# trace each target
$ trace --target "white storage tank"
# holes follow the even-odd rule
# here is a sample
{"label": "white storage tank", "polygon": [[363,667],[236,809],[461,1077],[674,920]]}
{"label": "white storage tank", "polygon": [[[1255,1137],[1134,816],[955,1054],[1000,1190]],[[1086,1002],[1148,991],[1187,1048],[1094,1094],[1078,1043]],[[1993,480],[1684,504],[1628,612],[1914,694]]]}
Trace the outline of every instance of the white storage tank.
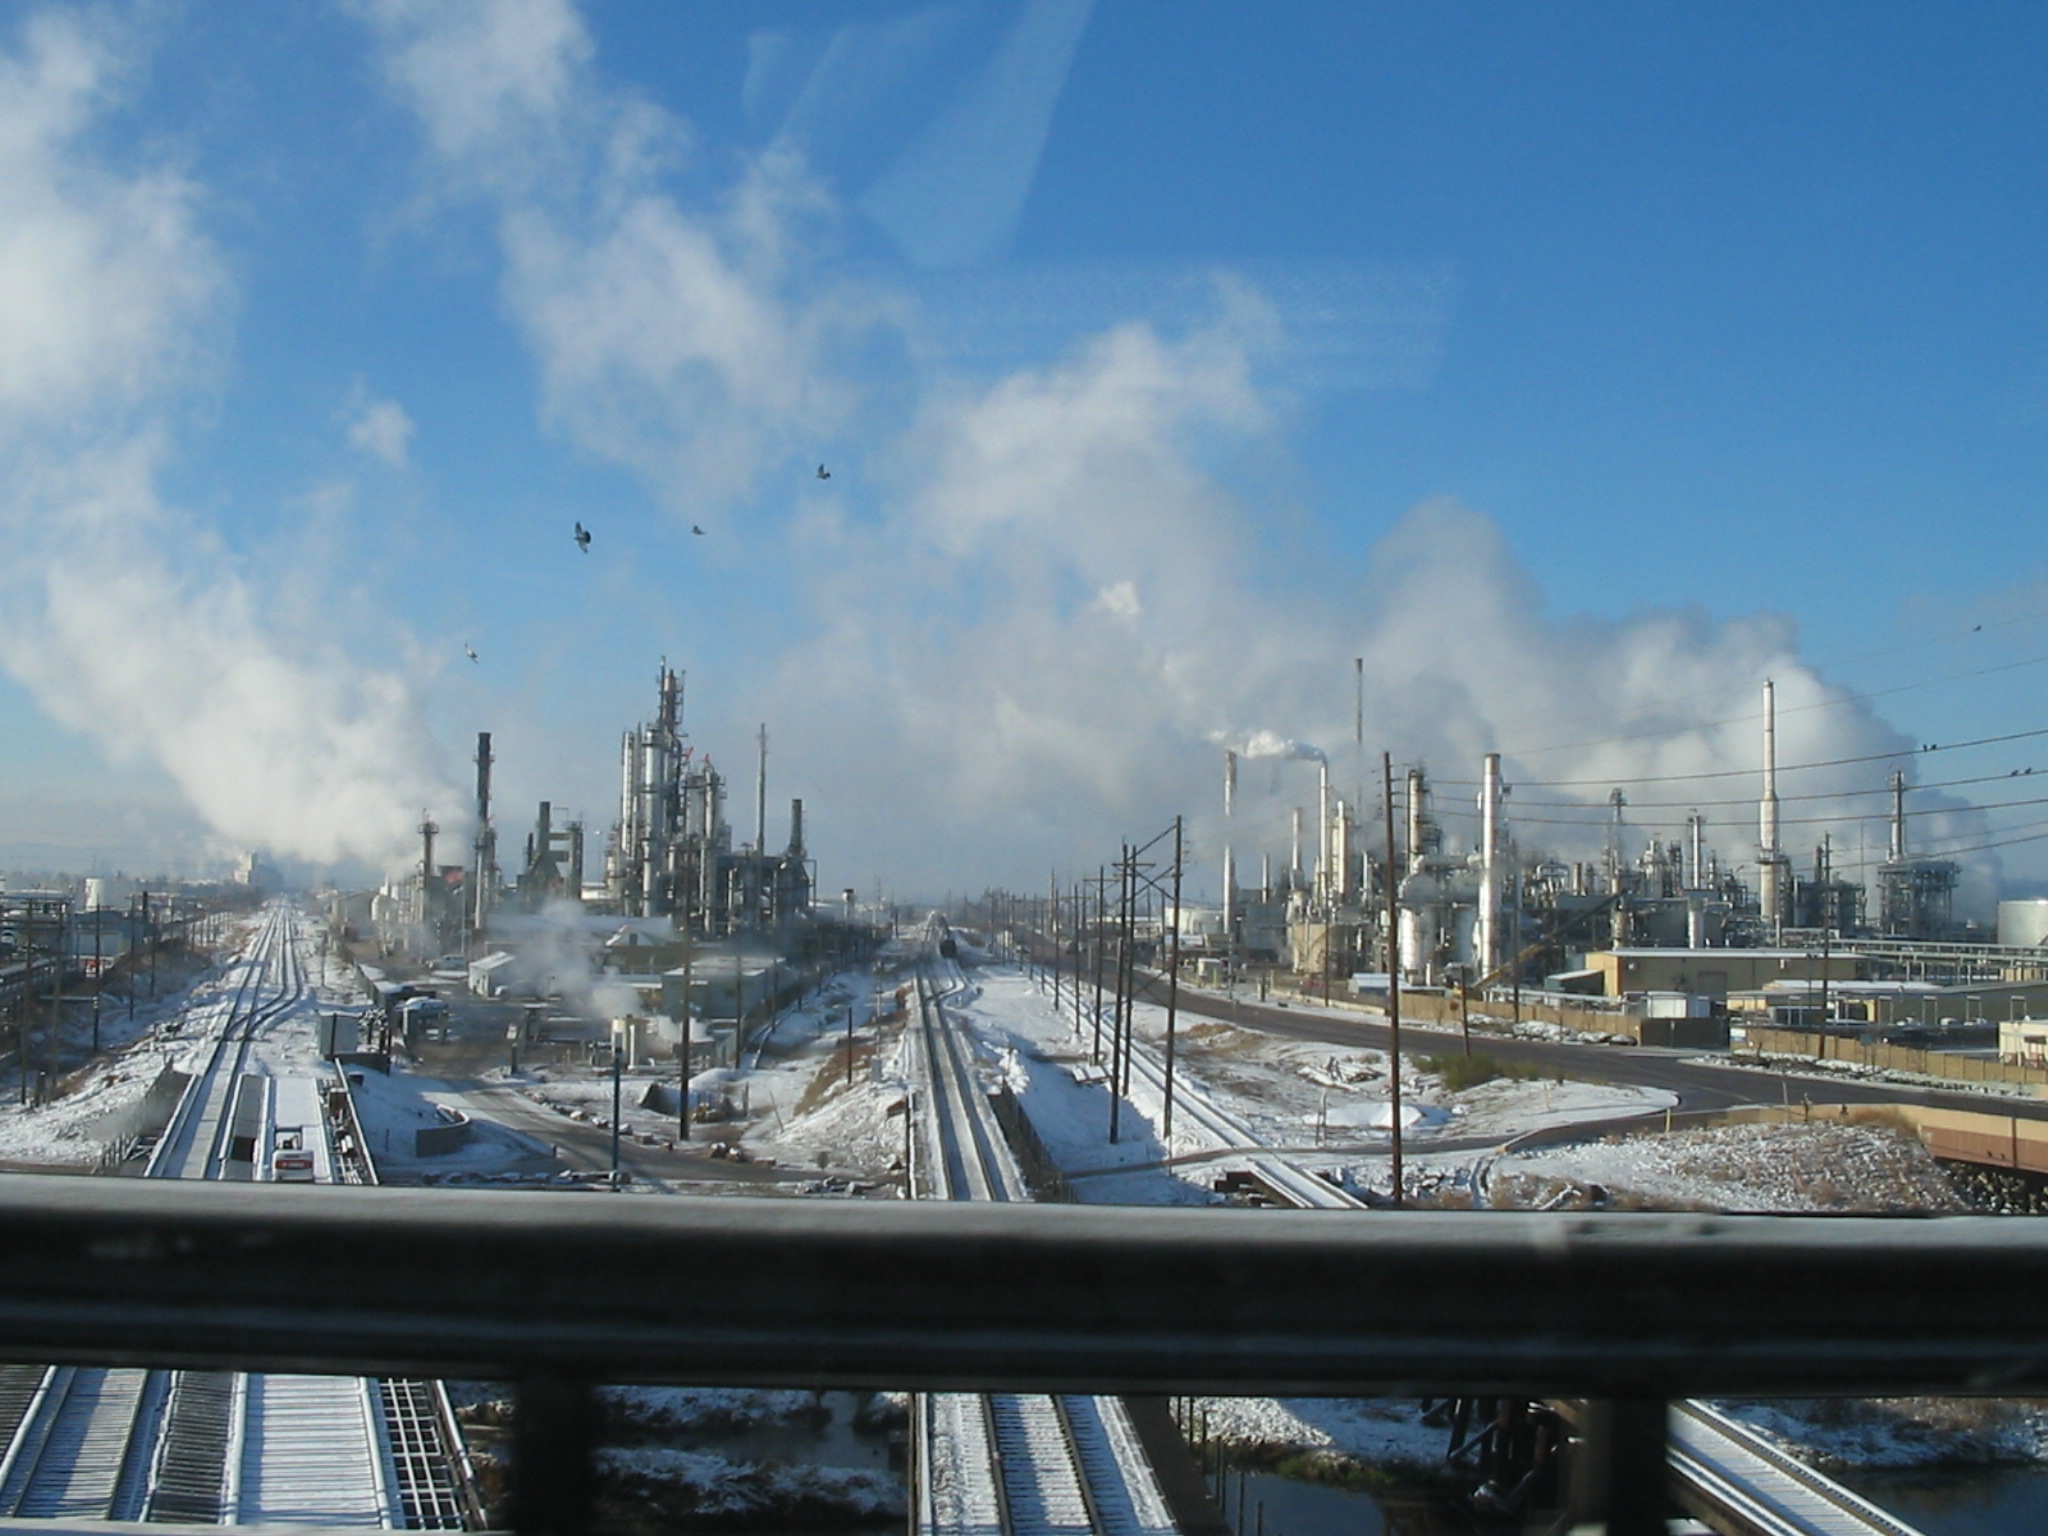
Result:
{"label": "white storage tank", "polygon": [[2048,898],[2002,900],[1998,906],[1997,941],[1999,945],[2013,947],[2048,947]]}

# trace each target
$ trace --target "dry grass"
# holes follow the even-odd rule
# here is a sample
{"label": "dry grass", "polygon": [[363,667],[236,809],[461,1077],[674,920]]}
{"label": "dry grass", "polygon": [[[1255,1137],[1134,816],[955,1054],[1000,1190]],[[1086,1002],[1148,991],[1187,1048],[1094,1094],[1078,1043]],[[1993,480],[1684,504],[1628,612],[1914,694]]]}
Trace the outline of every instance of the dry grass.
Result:
{"label": "dry grass", "polygon": [[[801,1094],[793,1111],[793,1118],[802,1118],[821,1107],[846,1089],[848,1081],[847,1055],[843,1043],[832,1055],[822,1060]],[[863,1040],[856,1037],[853,1053],[852,1079],[856,1084],[862,1079],[874,1057],[876,1047],[871,1039]]]}

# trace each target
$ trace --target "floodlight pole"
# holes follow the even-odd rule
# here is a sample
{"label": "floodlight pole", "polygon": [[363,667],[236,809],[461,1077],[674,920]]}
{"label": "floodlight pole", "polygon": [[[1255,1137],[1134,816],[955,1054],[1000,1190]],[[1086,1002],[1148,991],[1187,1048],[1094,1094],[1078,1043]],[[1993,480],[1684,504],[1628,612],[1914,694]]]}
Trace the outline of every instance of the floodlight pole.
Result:
{"label": "floodlight pole", "polygon": [[1402,1154],[1400,1024],[1400,975],[1398,913],[1398,885],[1395,860],[1393,795],[1390,752],[1383,752],[1383,767],[1386,850],[1386,898],[1389,981],[1391,1154],[1392,1202],[1397,1209],[1403,1205],[1403,1159]]}

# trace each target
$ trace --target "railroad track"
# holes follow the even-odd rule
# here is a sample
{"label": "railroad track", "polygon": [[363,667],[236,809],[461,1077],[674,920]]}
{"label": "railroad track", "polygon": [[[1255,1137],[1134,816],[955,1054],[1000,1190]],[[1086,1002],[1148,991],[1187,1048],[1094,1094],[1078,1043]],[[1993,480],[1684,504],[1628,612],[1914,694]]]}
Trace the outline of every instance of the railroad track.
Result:
{"label": "railroad track", "polygon": [[[1121,1402],[1114,1398],[1028,1394],[927,1394],[919,1400],[918,1524],[925,1533],[999,1532],[1003,1536],[1158,1536],[1175,1528]],[[974,1075],[965,1047],[945,1017],[944,995],[961,984],[957,967],[934,961],[916,972],[918,1047],[915,1074],[931,1112],[925,1117],[927,1193],[937,1199],[1028,1200],[1024,1181]]]}
{"label": "railroad track", "polygon": [[1720,1530],[1732,1527],[1764,1536],[1920,1536],[1918,1530],[1791,1457],[1744,1426],[1700,1401],[1673,1404],[1669,1422],[1671,1485],[1681,1503]]}
{"label": "railroad track", "polygon": [[[439,1383],[208,1372],[33,1367],[0,1367],[0,1518],[327,1525],[453,1529],[480,1524],[458,1438]],[[251,1179],[267,1161],[269,1078],[248,1071],[254,1046],[308,996],[295,912],[281,904],[269,909],[211,1013],[221,1021],[211,1049],[151,1154],[145,1177]]]}

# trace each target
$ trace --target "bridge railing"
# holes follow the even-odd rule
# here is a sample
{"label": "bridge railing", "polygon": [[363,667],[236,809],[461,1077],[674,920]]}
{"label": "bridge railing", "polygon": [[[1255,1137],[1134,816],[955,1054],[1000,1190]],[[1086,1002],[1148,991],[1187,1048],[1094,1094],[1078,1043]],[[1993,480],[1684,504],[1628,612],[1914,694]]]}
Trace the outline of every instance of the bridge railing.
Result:
{"label": "bridge railing", "polygon": [[1204,1210],[743,1199],[671,1200],[544,1192],[463,1192],[0,1176],[0,1360],[479,1378],[517,1382],[514,1524],[537,1532],[587,1529],[593,1383],[622,1383],[1244,1395],[1517,1394],[1608,1402],[1599,1487],[1610,1532],[1659,1529],[1664,1402],[1690,1396],[2048,1393],[2048,1225],[2022,1219]]}

